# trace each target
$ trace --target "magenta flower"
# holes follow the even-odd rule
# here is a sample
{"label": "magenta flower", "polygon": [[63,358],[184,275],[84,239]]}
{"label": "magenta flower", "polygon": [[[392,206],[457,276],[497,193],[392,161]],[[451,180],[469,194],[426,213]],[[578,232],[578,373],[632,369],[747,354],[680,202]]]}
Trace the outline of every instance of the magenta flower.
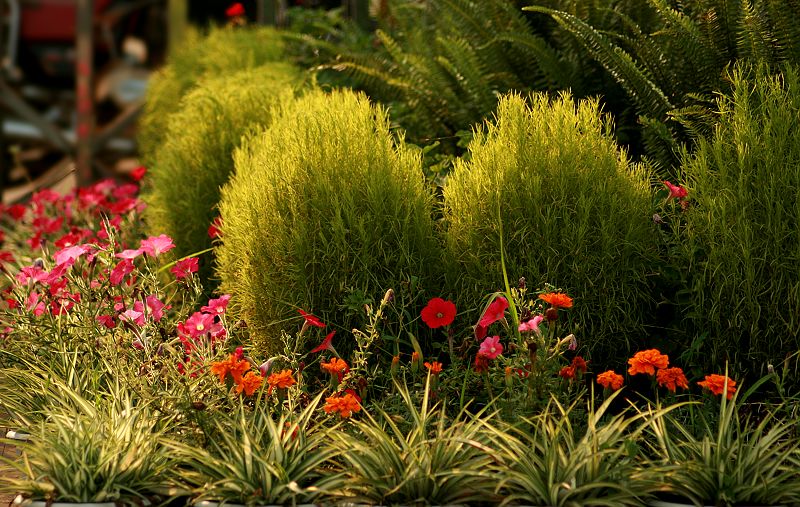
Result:
{"label": "magenta flower", "polygon": [[71,264],[75,262],[79,258],[93,250],[94,246],[85,244],[83,245],[69,246],[59,251],[54,254],[54,259],[57,265],[61,265],[69,262]]}
{"label": "magenta flower", "polygon": [[489,359],[494,359],[503,352],[503,347],[500,341],[500,336],[491,336],[493,337],[488,337],[481,343],[479,351],[479,355],[482,355]]}
{"label": "magenta flower", "polygon": [[182,279],[187,278],[190,274],[198,271],[199,262],[197,257],[191,257],[190,258],[179,260],[176,263],[170,270],[174,275],[178,279]]}
{"label": "magenta flower", "polygon": [[26,284],[29,280],[33,280],[35,282],[43,282],[48,278],[48,273],[40,266],[34,264],[34,265],[23,267],[16,276],[17,283],[21,285]]}
{"label": "magenta flower", "polygon": [[137,249],[127,249],[117,254],[114,256],[118,258],[132,260],[138,257],[144,253],[144,250],[141,248]]}
{"label": "magenta flower", "polygon": [[115,325],[114,317],[110,315],[98,315],[96,318],[97,322],[109,329],[114,329]]}
{"label": "magenta flower", "polygon": [[518,330],[521,332],[535,332],[536,334],[540,334],[539,326],[544,319],[544,317],[540,315],[537,315],[530,320],[520,323]]}
{"label": "magenta flower", "polygon": [[675,198],[682,199],[688,196],[688,191],[686,188],[679,185],[674,185],[668,181],[663,181],[663,184],[668,188],[669,192],[669,199]]}
{"label": "magenta flower", "polygon": [[225,313],[226,309],[231,298],[231,295],[226,294],[218,298],[209,300],[208,305],[202,307],[201,310],[202,312],[209,313],[215,315],[221,315]]}
{"label": "magenta flower", "polygon": [[43,302],[39,300],[39,294],[36,292],[31,292],[28,297],[26,301],[26,309],[32,312],[36,317],[41,316],[45,312],[46,306]]}
{"label": "magenta flower", "polygon": [[189,334],[191,338],[196,339],[208,334],[213,338],[221,337],[225,335],[225,330],[221,324],[217,322],[214,315],[198,312],[196,312],[188,318],[183,326],[183,331]]}
{"label": "magenta flower", "polygon": [[484,314],[479,321],[479,326],[487,327],[493,323],[503,319],[505,311],[508,309],[508,302],[506,298],[498,295],[487,308]]}
{"label": "magenta flower", "polygon": [[140,247],[146,254],[152,257],[156,257],[162,253],[166,252],[174,248],[175,246],[171,238],[164,234],[162,234],[156,237],[150,237],[142,241]]}
{"label": "magenta flower", "polygon": [[128,275],[134,270],[134,266],[132,261],[128,259],[124,259],[116,265],[111,271],[109,278],[110,282],[114,285],[119,285],[127,275]]}
{"label": "magenta flower", "polygon": [[154,321],[158,322],[162,319],[163,315],[163,311],[165,304],[159,300],[156,295],[148,295],[145,300],[148,310]]}

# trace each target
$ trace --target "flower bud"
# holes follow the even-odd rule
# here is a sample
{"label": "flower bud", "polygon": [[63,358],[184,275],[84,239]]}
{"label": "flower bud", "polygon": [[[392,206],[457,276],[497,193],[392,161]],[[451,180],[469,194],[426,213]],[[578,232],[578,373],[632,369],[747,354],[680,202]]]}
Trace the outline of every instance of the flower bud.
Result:
{"label": "flower bud", "polygon": [[554,307],[549,307],[545,312],[545,319],[550,322],[555,322],[558,318],[558,312],[556,308]]}
{"label": "flower bud", "polygon": [[531,363],[531,365],[535,365],[537,357],[538,345],[535,341],[528,341],[527,346],[529,355],[529,359]]}
{"label": "flower bud", "polygon": [[418,373],[420,366],[420,355],[415,351],[416,352],[412,352],[411,363],[411,369],[414,374]]}
{"label": "flower bud", "polygon": [[510,389],[512,387],[513,383],[512,372],[512,368],[507,366],[506,368],[505,366],[505,383],[506,387]]}
{"label": "flower bud", "polygon": [[390,369],[392,377],[396,377],[399,371],[399,365],[400,359],[399,354],[398,356],[394,356],[391,363],[391,369]]}

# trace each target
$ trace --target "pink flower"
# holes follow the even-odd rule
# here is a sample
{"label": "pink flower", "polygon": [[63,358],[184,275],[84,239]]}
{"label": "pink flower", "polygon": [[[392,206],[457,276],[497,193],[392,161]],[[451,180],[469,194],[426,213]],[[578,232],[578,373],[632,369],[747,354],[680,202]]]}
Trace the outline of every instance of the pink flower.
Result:
{"label": "pink flower", "polygon": [[148,295],[145,300],[148,310],[154,321],[158,322],[162,319],[163,315],[163,311],[165,304],[159,300],[156,295]]}
{"label": "pink flower", "polygon": [[231,298],[231,295],[225,294],[227,295],[223,295],[219,298],[209,300],[208,305],[202,307],[201,310],[203,312],[212,314],[217,315],[221,315],[225,313],[226,309]]}
{"label": "pink flower", "polygon": [[479,355],[482,355],[489,359],[494,359],[503,352],[503,347],[500,341],[499,336],[491,336],[493,337],[488,337],[481,343],[479,351]]}
{"label": "pink flower", "polygon": [[119,285],[127,275],[128,275],[134,270],[134,266],[132,261],[128,259],[124,259],[116,265],[111,271],[109,277],[109,281],[114,285]]}
{"label": "pink flower", "polygon": [[26,308],[28,311],[32,311],[35,316],[41,316],[45,312],[46,308],[44,302],[39,301],[39,294],[35,292],[31,292],[28,297],[26,301]]}
{"label": "pink flower", "polygon": [[196,339],[208,334],[213,338],[223,336],[225,331],[221,324],[217,322],[214,315],[198,312],[196,312],[187,319],[183,327],[184,331],[189,334],[190,338]]}
{"label": "pink flower", "polygon": [[114,317],[110,315],[98,315],[96,318],[97,322],[102,325],[109,329],[114,329],[115,325]]}
{"label": "pink flower", "polygon": [[182,279],[187,278],[190,274],[198,271],[199,261],[197,257],[191,257],[186,259],[178,260],[175,264],[170,270],[174,275],[178,279]]}
{"label": "pink flower", "polygon": [[117,199],[126,199],[130,198],[134,196],[138,193],[139,189],[138,185],[130,183],[126,183],[128,184],[123,184],[113,189],[112,192],[113,197]]}
{"label": "pink flower", "polygon": [[146,254],[152,257],[156,257],[162,253],[166,252],[174,248],[175,246],[171,238],[164,234],[162,234],[156,237],[150,237],[142,241],[140,247]]}
{"label": "pink flower", "polygon": [[688,190],[686,188],[679,185],[674,185],[668,181],[664,180],[663,183],[669,190],[669,199],[676,198],[681,199],[685,198],[688,194]]}
{"label": "pink flower", "polygon": [[30,280],[37,282],[43,282],[47,279],[48,273],[40,266],[34,263],[34,265],[23,267],[16,276],[17,283],[21,285],[26,283]]}
{"label": "pink flower", "polygon": [[83,245],[69,246],[55,253],[54,258],[57,265],[64,264],[68,262],[72,263],[84,255],[92,251],[94,247],[91,245]]}
{"label": "pink flower", "polygon": [[144,250],[141,248],[137,249],[127,249],[117,254],[114,256],[118,258],[132,260],[138,257],[144,253]]}
{"label": "pink flower", "polygon": [[118,316],[121,321],[125,321],[133,323],[140,327],[145,325],[145,318],[143,310],[143,305],[137,301],[139,309],[136,308],[137,305],[135,304],[133,309],[129,309]]}
{"label": "pink flower", "polygon": [[487,308],[484,314],[479,321],[479,325],[483,327],[487,327],[493,323],[503,319],[506,309],[508,309],[508,302],[506,298],[498,295]]}
{"label": "pink flower", "polygon": [[540,315],[536,315],[536,316],[529,320],[525,322],[520,323],[518,330],[521,332],[534,332],[540,335],[539,325],[544,319],[544,317]]}

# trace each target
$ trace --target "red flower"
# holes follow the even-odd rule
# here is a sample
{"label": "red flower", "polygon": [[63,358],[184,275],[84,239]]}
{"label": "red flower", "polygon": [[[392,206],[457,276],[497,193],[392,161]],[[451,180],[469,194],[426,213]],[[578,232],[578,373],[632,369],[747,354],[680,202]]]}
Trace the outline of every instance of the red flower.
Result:
{"label": "red flower", "polygon": [[13,219],[17,220],[21,219],[24,215],[27,208],[23,205],[19,204],[15,204],[8,207],[6,211]]}
{"label": "red flower", "polygon": [[331,331],[325,338],[320,345],[311,350],[311,353],[316,353],[320,352],[324,350],[333,350],[332,343],[332,339],[336,331]]}
{"label": "red flower", "polygon": [[170,270],[174,275],[177,279],[181,279],[186,278],[192,273],[197,272],[199,264],[199,259],[195,257],[191,257],[186,259],[178,260],[175,264]]}
{"label": "red flower", "polygon": [[145,175],[147,171],[147,169],[143,166],[138,166],[129,173],[129,175],[133,181],[140,181]]}
{"label": "red flower", "polygon": [[301,309],[298,309],[298,311],[305,320],[304,325],[312,326],[316,327],[323,328],[327,325],[322,322],[315,316],[307,313]]}
{"label": "red flower", "polygon": [[216,217],[209,226],[207,233],[210,239],[214,239],[220,236],[220,229],[222,225],[222,221],[221,217]]}
{"label": "red flower", "polygon": [[237,2],[228,7],[225,12],[226,17],[230,18],[242,16],[246,13],[244,7],[241,3]]}
{"label": "red flower", "polygon": [[487,327],[493,323],[503,319],[505,311],[509,306],[506,298],[498,295],[487,308],[484,314],[479,321],[479,326]]}
{"label": "red flower", "polygon": [[474,363],[474,371],[479,374],[483,373],[487,373],[489,368],[489,358],[479,352],[476,356]]}
{"label": "red flower", "polygon": [[674,185],[668,181],[663,181],[663,184],[668,188],[669,192],[669,198],[675,198],[682,199],[684,198],[689,194],[686,188],[679,185]]}
{"label": "red flower", "polygon": [[575,378],[575,368],[571,366],[565,366],[560,370],[558,375],[566,379],[571,379]]}
{"label": "red flower", "polygon": [[575,356],[572,361],[571,366],[576,372],[586,373],[588,369],[587,362],[580,356]]}
{"label": "red flower", "polygon": [[450,325],[453,321],[456,315],[456,306],[451,301],[436,297],[430,300],[425,308],[421,312],[421,319],[432,329],[444,326]]}

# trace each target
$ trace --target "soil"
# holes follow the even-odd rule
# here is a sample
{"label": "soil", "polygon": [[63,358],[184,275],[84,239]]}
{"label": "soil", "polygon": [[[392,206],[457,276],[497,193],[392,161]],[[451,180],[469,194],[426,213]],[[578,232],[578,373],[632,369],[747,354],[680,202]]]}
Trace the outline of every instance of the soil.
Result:
{"label": "soil", "polygon": [[[0,481],[7,479],[20,478],[19,474],[12,470],[0,460]],[[0,443],[0,451],[3,457],[12,458],[16,457],[16,452],[14,446],[10,445],[11,444]],[[0,493],[0,507],[5,507],[10,505],[14,498],[14,495],[11,495]],[[1,433],[0,438],[5,437],[6,428],[0,428]]]}

